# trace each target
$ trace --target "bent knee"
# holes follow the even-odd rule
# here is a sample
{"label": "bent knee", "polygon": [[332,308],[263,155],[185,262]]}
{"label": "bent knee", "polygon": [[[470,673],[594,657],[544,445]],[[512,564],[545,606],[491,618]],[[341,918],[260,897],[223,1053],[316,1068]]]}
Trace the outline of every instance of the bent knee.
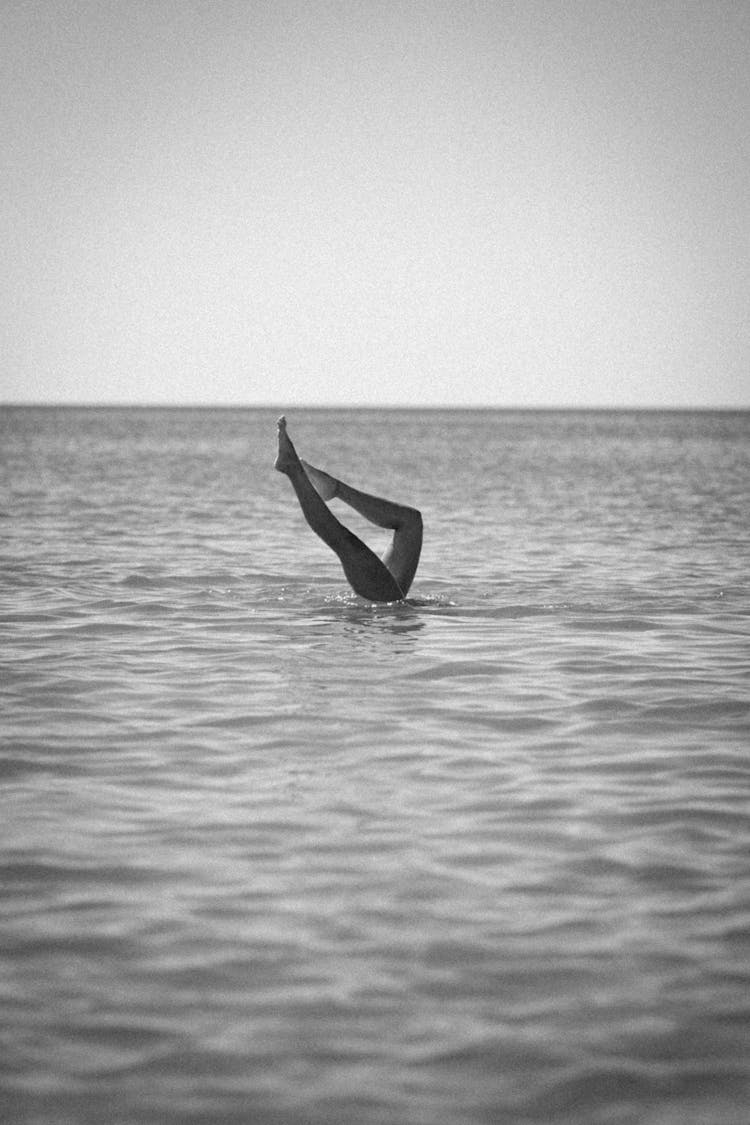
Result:
{"label": "bent knee", "polygon": [[421,513],[418,509],[410,507],[404,507],[403,527],[408,527],[416,531],[422,531],[423,527],[423,521]]}
{"label": "bent knee", "polygon": [[409,508],[409,519],[406,525],[409,529],[411,536],[421,544],[423,533],[423,521],[421,513],[417,508]]}

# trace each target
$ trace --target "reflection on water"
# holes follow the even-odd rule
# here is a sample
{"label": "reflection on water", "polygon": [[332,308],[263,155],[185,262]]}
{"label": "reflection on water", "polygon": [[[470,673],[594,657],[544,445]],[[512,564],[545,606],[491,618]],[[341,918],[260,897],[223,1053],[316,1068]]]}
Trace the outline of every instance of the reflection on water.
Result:
{"label": "reflection on water", "polygon": [[338,600],[331,618],[333,624],[343,623],[350,632],[357,634],[361,631],[365,635],[373,635],[395,638],[407,637],[411,634],[423,630],[425,624],[419,603],[404,602],[382,605],[370,604],[347,598]]}
{"label": "reflection on water", "polygon": [[5,1120],[38,1125],[96,1121],[400,1125],[531,1122],[577,1125],[744,1125],[748,1100],[750,809],[747,580],[750,438],[748,415],[348,414],[345,428],[333,411],[299,415],[294,436],[310,458],[423,508],[425,552],[410,600],[372,607],[348,592],[331,554],[312,538],[271,463],[273,412],[26,411],[0,413],[4,569],[0,600],[2,963],[0,1102]]}

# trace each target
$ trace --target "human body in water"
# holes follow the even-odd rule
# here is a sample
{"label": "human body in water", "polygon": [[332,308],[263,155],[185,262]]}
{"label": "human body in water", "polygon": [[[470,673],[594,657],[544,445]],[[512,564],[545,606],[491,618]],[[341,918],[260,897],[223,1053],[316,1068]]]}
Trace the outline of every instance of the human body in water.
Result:
{"label": "human body in water", "polygon": [[[416,509],[363,493],[299,458],[286,430],[286,420],[283,415],[278,421],[278,454],[274,467],[288,477],[294,489],[304,516],[310,527],[338,556],[347,579],[357,594],[371,601],[392,602],[404,599],[411,585],[418,565],[422,543],[422,517]],[[342,500],[375,525],[393,530],[393,538],[381,559],[355,535],[338,520],[326,503],[334,497]]]}

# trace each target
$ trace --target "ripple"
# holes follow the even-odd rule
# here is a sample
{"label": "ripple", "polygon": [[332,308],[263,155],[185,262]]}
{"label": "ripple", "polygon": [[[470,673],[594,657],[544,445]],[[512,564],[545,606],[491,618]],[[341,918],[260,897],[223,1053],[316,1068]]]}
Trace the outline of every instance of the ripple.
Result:
{"label": "ripple", "polygon": [[[304,529],[260,455],[274,418],[252,413],[30,412],[3,429],[0,453],[20,485],[4,522],[5,585],[0,601],[3,640],[0,863],[6,893],[0,926],[4,954],[1,1083],[18,1122],[118,1120],[286,1125],[452,1125],[478,1123],[741,1125],[747,1106],[750,793],[746,554],[746,417],[423,415],[306,415],[307,436],[391,490],[411,479],[429,531],[413,599],[374,607],[351,595],[335,561]],[[712,509],[729,512],[721,543],[701,523]],[[656,550],[667,529],[675,550]]]}

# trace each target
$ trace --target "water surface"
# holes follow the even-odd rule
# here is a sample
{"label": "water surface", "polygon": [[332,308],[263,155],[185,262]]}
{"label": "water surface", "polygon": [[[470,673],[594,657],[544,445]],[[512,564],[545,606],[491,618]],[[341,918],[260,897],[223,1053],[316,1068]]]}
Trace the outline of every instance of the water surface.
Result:
{"label": "water surface", "polygon": [[[272,470],[275,416],[269,411],[4,409],[0,414],[1,904],[0,1113],[13,1123],[282,1123],[286,1125],[460,1125],[474,1123],[745,1125],[750,1084],[749,672],[750,414],[289,411],[290,431],[303,455],[359,486],[421,507],[426,529],[422,562],[407,604],[372,607],[349,592],[335,558],[306,528],[287,482]],[[337,513],[377,548],[384,534],[338,506]]]}

